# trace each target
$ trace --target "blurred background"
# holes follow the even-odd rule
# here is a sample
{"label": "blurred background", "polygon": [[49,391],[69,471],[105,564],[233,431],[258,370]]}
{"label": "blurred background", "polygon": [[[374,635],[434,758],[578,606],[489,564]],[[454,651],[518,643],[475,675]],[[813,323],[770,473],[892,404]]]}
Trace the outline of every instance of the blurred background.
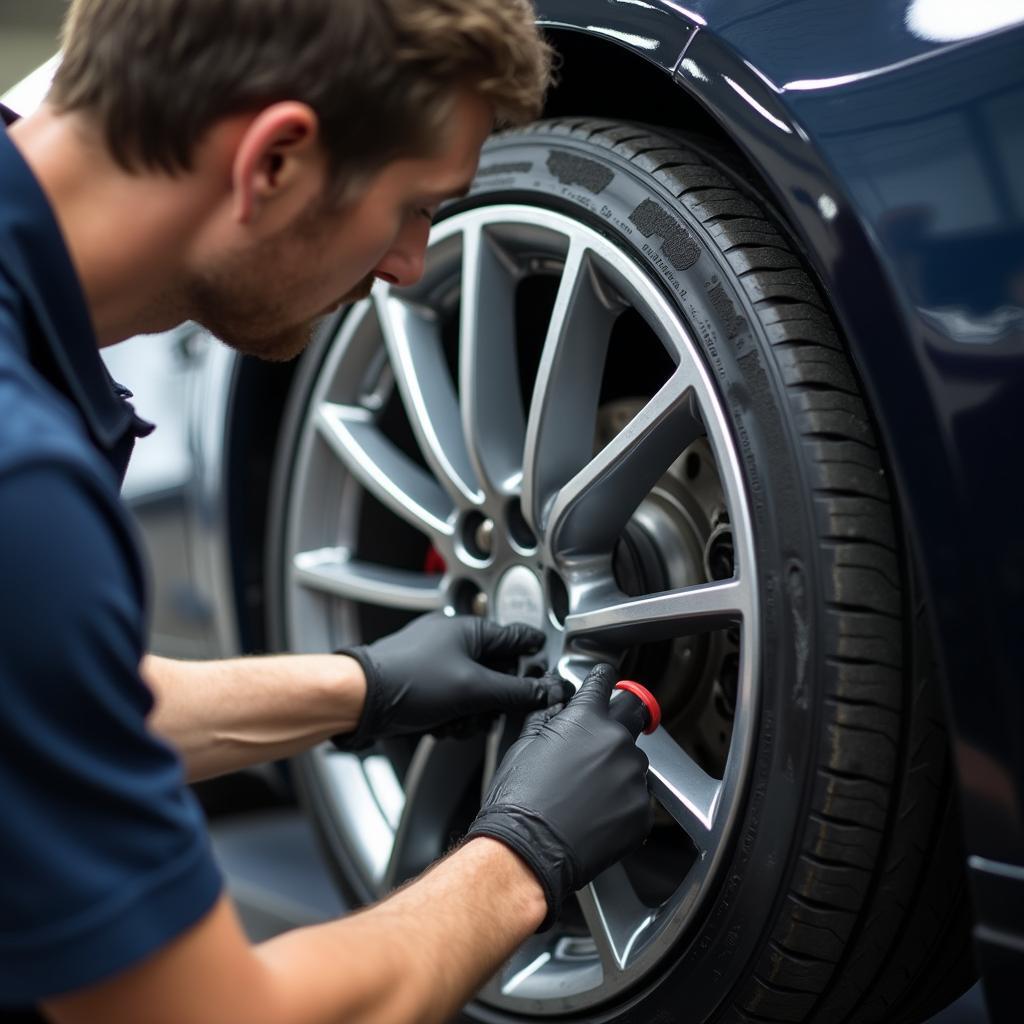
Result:
{"label": "blurred background", "polygon": [[0,94],[56,52],[60,25],[67,0],[0,0]]}

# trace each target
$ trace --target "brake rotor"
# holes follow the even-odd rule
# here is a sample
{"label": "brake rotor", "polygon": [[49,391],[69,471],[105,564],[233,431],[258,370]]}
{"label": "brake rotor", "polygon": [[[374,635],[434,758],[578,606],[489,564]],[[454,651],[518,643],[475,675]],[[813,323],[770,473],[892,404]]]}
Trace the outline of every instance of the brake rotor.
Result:
{"label": "brake rotor", "polygon": [[[732,535],[722,487],[707,439],[698,439],[686,448],[638,508],[624,530],[612,560],[616,581],[625,594],[635,597],[706,583],[732,576]],[[664,726],[708,773],[721,778],[728,752],[734,716],[738,659],[738,635],[729,629],[706,633],[695,633],[626,650],[620,668],[625,675],[645,681],[662,705]],[[645,397],[616,399],[600,406],[596,424],[595,453],[605,447],[650,400]]]}

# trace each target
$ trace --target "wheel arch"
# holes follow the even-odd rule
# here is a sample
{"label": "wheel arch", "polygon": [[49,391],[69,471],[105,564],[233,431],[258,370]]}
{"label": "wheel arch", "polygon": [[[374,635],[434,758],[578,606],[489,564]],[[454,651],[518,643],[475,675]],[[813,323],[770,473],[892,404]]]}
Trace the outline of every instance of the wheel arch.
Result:
{"label": "wheel arch", "polygon": [[[546,101],[544,117],[614,118],[648,122],[657,127],[698,133],[726,149],[743,167],[751,186],[774,203],[774,212],[789,226],[814,274],[828,296],[850,344],[852,358],[876,408],[871,369],[863,352],[879,336],[874,327],[882,316],[906,338],[912,328],[900,308],[896,288],[868,230],[844,195],[844,189],[812,136],[781,103],[777,93],[753,63],[734,52],[725,40],[707,30],[688,27],[679,38],[683,45],[672,64],[610,35],[596,35],[593,27],[552,20],[546,32],[558,55],[558,82]],[[862,308],[865,289],[881,309],[869,322]],[[892,440],[883,423],[879,424],[887,451]],[[652,21],[652,31],[664,22]]]}

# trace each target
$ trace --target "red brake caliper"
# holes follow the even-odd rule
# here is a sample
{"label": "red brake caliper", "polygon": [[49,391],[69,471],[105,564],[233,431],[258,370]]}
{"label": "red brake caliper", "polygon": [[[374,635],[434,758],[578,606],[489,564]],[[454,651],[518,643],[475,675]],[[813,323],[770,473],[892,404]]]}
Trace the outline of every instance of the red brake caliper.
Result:
{"label": "red brake caliper", "polygon": [[435,547],[431,546],[428,551],[424,560],[423,571],[428,574],[443,574],[446,570],[446,563]]}

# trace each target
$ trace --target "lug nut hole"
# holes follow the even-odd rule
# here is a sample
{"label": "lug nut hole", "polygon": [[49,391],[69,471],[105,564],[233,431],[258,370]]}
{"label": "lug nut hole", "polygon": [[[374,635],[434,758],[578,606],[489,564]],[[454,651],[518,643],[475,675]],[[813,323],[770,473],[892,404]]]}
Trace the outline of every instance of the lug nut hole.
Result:
{"label": "lug nut hole", "polygon": [[551,616],[560,627],[564,627],[565,620],[569,612],[569,597],[567,588],[559,575],[552,570],[548,570],[546,574],[546,583],[548,594],[548,600]]}
{"label": "lug nut hole", "polygon": [[513,498],[508,505],[506,516],[509,535],[516,546],[522,551],[533,551],[537,546],[536,537],[526,521],[522,511],[521,503],[519,498]]}
{"label": "lug nut hole", "polygon": [[472,557],[485,562],[492,557],[494,548],[495,534],[495,524],[491,519],[477,512],[471,512],[464,517],[461,531],[463,546]]}
{"label": "lug nut hole", "polygon": [[451,605],[458,614],[475,615],[481,617],[486,617],[488,610],[488,596],[469,580],[459,580],[451,590]]}
{"label": "lug nut hole", "polygon": [[734,543],[731,528],[727,525],[722,525],[714,530],[708,540],[704,553],[705,571],[710,581],[718,581],[732,578],[735,570],[735,560]]}

